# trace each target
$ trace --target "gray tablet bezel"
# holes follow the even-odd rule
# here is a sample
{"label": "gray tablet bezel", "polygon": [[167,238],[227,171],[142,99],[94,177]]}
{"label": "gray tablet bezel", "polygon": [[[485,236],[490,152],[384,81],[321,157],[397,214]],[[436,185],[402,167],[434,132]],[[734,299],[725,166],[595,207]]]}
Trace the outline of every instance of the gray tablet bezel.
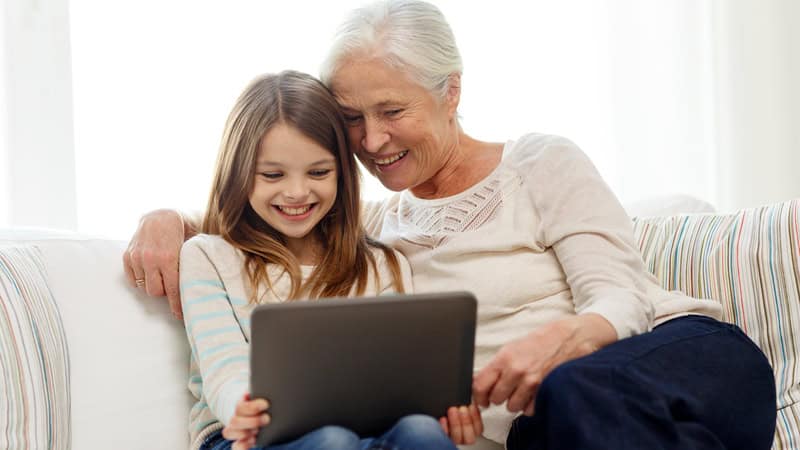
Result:
{"label": "gray tablet bezel", "polygon": [[270,402],[271,423],[261,429],[257,441],[258,447],[290,441],[324,425],[339,425],[352,430],[361,436],[374,436],[387,429],[401,416],[418,413],[441,417],[449,406],[469,404],[471,393],[477,301],[470,292],[449,292],[443,293],[295,301],[257,306],[251,316],[251,398],[267,398]]}

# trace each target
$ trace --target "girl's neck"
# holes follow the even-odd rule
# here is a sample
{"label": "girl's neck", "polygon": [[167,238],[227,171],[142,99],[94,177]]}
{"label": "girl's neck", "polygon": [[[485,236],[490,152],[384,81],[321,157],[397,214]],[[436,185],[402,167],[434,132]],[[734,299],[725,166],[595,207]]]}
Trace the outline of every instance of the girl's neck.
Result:
{"label": "girl's neck", "polygon": [[317,239],[307,236],[303,238],[287,238],[286,240],[288,249],[295,257],[300,265],[316,265],[321,261],[322,247]]}

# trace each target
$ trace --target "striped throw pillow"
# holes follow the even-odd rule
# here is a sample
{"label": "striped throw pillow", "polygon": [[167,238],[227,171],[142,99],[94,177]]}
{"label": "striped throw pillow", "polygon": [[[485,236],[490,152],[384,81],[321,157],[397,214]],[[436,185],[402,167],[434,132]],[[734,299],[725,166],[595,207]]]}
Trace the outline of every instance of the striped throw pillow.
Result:
{"label": "striped throw pillow", "polygon": [[693,297],[715,299],[722,303],[726,320],[741,327],[764,351],[774,370],[777,388],[778,418],[774,449],[800,449],[800,357],[798,353],[800,346],[800,198],[783,203],[744,210],[730,214],[710,214],[634,219],[634,230],[646,265],[666,289],[682,291]]}
{"label": "striped throw pillow", "polygon": [[58,308],[49,288],[41,255],[36,248],[28,246],[0,248],[0,449],[70,449],[70,408],[69,367],[66,340]]}

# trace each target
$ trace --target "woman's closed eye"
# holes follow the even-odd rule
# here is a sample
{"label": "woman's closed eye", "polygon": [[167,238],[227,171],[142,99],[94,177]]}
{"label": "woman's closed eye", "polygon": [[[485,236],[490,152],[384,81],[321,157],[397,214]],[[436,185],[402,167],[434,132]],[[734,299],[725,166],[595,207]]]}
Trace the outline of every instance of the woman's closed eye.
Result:
{"label": "woman's closed eye", "polygon": [[392,118],[396,117],[400,115],[404,112],[404,109],[400,108],[387,110],[383,113],[388,117]]}

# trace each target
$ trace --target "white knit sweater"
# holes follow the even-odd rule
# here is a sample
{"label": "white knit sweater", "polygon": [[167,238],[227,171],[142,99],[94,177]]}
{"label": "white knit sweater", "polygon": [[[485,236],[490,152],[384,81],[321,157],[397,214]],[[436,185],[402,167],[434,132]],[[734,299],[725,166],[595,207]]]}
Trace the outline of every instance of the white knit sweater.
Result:
{"label": "white knit sweater", "polygon": [[[488,177],[460,194],[445,198],[424,201],[406,190],[383,202],[364,205],[364,217],[368,233],[402,252],[411,263],[415,292],[470,290],[479,301],[475,364],[476,371],[485,366],[501,346],[547,323],[563,317],[589,312],[600,314],[613,325],[620,339],[648,331],[655,325],[680,315],[697,314],[720,317],[720,306],[713,301],[692,299],[678,293],[669,293],[661,289],[646,269],[634,240],[630,219],[588,158],[573,143],[560,137],[531,134],[505,144],[501,163]],[[514,416],[502,405],[484,410],[485,437],[504,444]]]}

